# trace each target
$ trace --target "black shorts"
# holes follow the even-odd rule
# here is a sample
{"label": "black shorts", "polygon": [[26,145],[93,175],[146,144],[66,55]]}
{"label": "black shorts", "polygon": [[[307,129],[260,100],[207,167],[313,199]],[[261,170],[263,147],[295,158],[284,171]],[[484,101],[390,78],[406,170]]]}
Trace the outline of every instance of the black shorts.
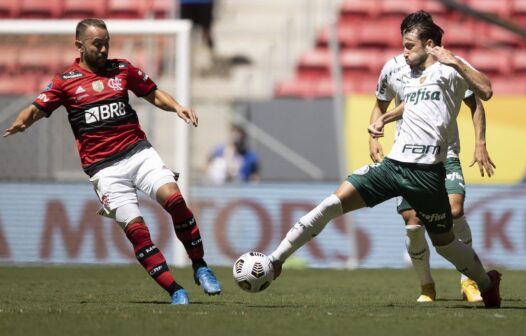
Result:
{"label": "black shorts", "polygon": [[196,3],[180,4],[180,19],[188,19],[192,21],[195,25],[200,26],[204,28],[210,29],[213,18],[213,0],[208,3]]}

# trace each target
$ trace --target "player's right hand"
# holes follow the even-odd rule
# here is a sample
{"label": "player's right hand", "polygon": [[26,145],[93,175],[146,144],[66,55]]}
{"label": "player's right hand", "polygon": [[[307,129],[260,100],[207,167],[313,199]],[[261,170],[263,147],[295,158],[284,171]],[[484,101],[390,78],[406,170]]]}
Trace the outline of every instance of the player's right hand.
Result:
{"label": "player's right hand", "polygon": [[28,127],[25,124],[17,122],[16,122],[12,124],[12,126],[6,129],[4,135],[3,133],[3,137],[7,137],[16,133],[26,131],[24,130]]}
{"label": "player's right hand", "polygon": [[384,157],[383,149],[377,138],[372,138],[372,136],[369,140],[369,144],[370,156],[371,160],[375,163],[378,163],[382,161]]}

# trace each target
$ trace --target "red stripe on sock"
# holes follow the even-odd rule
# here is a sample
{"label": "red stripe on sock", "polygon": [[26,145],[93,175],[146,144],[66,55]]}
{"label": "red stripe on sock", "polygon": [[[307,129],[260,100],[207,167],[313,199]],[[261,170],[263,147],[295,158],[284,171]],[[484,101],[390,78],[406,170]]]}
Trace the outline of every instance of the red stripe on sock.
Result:
{"label": "red stripe on sock", "polygon": [[[203,244],[201,242],[201,238],[199,229],[197,223],[187,228],[177,229],[181,224],[195,219],[191,210],[187,206],[185,201],[181,193],[174,193],[166,202],[164,205],[165,210],[171,215],[176,235],[183,244],[190,259],[194,260],[203,258],[204,254]],[[199,241],[199,243],[194,245],[191,244]]]}
{"label": "red stripe on sock", "polygon": [[[140,222],[127,225],[125,232],[132,245],[135,253],[136,254],[145,247],[153,247],[149,231],[146,225]],[[166,261],[163,255],[160,251],[140,261],[141,265],[146,269],[147,273],[156,266],[166,262]],[[170,289],[173,285],[175,281],[171,273],[168,271],[164,272],[154,279],[160,286],[170,293]]]}

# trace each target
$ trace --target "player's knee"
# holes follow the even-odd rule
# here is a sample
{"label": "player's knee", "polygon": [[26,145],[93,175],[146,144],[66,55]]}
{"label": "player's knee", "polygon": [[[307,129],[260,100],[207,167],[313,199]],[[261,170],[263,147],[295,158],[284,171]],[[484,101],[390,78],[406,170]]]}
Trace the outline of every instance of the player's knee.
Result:
{"label": "player's knee", "polygon": [[457,219],[463,216],[464,216],[464,212],[463,205],[461,204],[460,204],[455,203],[451,204],[451,212],[453,219]]}
{"label": "player's knee", "polygon": [[411,209],[402,212],[401,215],[403,218],[406,225],[421,225],[421,222],[417,216],[415,211]]}
{"label": "player's knee", "polygon": [[437,234],[435,233],[428,233],[434,247],[449,245],[455,238],[455,236],[452,230],[451,229],[449,232]]}
{"label": "player's knee", "polygon": [[131,224],[141,222],[145,222],[141,214],[137,204],[126,204],[115,209],[114,220],[124,229]]}
{"label": "player's knee", "polygon": [[139,216],[140,217],[136,217],[132,219],[127,223],[126,223],[127,225],[140,222],[143,223],[144,223],[144,221],[143,217]]}

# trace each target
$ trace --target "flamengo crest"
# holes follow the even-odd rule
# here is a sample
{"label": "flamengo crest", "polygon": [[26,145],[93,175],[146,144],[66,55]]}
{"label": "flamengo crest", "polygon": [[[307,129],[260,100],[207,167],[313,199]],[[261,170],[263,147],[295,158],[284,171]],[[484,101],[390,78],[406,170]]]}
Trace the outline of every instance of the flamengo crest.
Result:
{"label": "flamengo crest", "polygon": [[109,87],[113,89],[115,91],[121,91],[123,90],[122,85],[122,80],[119,78],[114,77],[114,78],[109,79],[108,82]]}

